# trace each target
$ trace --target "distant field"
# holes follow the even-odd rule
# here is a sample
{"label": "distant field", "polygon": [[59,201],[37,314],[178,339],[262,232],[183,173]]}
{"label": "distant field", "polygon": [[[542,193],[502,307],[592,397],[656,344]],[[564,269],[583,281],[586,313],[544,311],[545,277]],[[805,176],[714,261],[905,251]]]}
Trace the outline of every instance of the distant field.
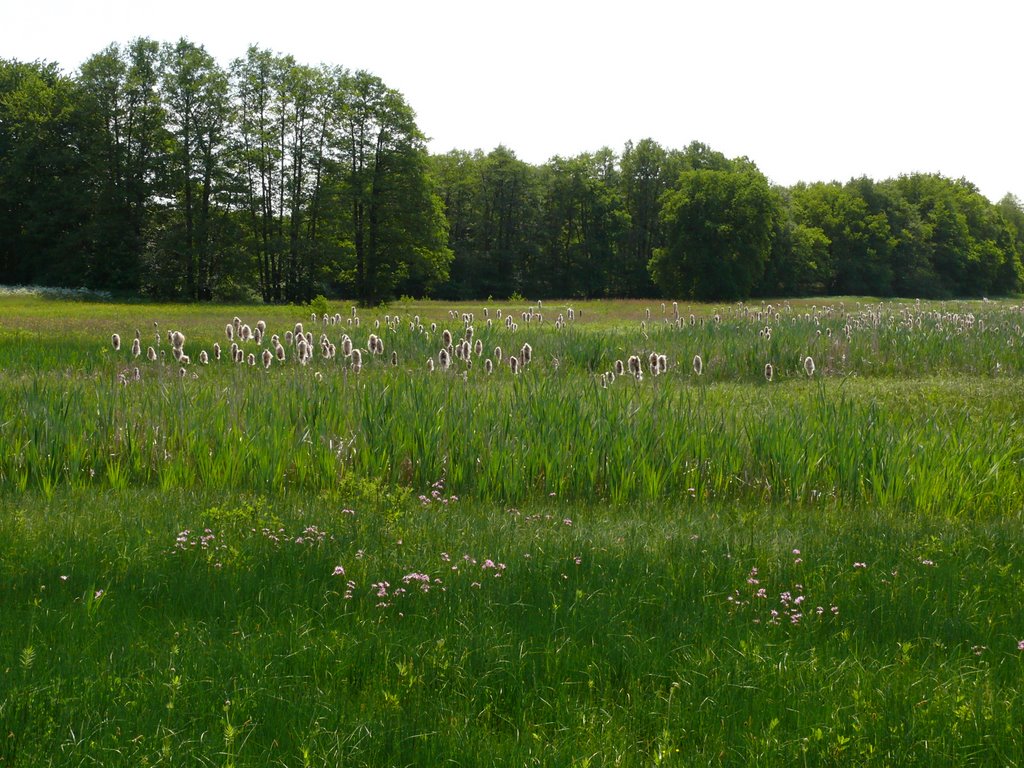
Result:
{"label": "distant field", "polygon": [[704,305],[665,302],[398,303],[370,311],[338,303],[310,307],[236,307],[95,303],[3,295],[0,317],[0,765],[955,765],[1018,765],[1024,762],[1024,426],[1024,310],[1018,302],[883,302],[857,298]]}

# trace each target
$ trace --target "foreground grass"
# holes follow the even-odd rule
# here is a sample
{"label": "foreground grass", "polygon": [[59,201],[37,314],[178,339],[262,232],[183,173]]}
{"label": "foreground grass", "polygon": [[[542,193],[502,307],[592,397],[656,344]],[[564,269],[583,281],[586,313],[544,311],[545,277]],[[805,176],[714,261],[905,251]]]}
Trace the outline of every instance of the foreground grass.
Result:
{"label": "foreground grass", "polygon": [[804,510],[732,507],[595,509],[556,502],[517,509],[455,501],[424,503],[354,486],[330,495],[231,500],[186,493],[81,491],[59,501],[32,496],[5,500],[0,541],[0,671],[4,764],[411,765],[809,764],[962,765],[1016,764],[1024,760],[1022,683],[1024,610],[1019,600],[1024,562],[1020,513],[985,523],[936,522],[826,505]]}

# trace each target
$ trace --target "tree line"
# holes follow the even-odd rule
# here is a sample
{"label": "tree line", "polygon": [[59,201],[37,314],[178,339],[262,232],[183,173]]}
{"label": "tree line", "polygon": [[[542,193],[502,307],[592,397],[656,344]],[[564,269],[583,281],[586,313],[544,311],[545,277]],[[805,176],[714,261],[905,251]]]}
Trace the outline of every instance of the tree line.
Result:
{"label": "tree line", "polygon": [[463,299],[512,296],[583,298],[668,296],[714,299],[821,294],[942,297],[1012,294],[1024,286],[1024,208],[1012,194],[993,205],[969,181],[930,174],[775,187],[748,158],[729,158],[699,142],[674,150],[649,139],[531,166],[506,147],[432,155],[404,97],[371,73],[324,65],[311,66],[255,46],[223,68],[201,46],[184,39],[172,44],[142,38],[98,52],[70,76],[49,63],[0,60],[0,283],[87,287],[161,298],[305,302],[320,294],[375,303],[403,295]]}
{"label": "tree line", "polygon": [[318,293],[345,293],[373,303],[398,293],[425,293],[447,275],[446,221],[431,182],[427,145],[403,96],[370,73],[326,66],[312,67],[254,46],[224,69],[201,47],[184,39],[172,45],[141,38],[124,47],[113,45],[88,59],[73,78],[49,64],[0,62],[0,282],[81,286],[188,299],[258,298],[268,302],[307,301]]}
{"label": "tree line", "polygon": [[449,298],[501,296],[513,290],[527,296],[656,296],[731,299],[759,296],[844,295],[948,297],[1016,293],[1023,286],[1024,210],[1012,194],[993,205],[969,181],[919,173],[879,182],[869,179],[774,187],[748,158],[730,159],[699,142],[673,151],[649,139],[627,144],[620,156],[607,149],[570,158],[555,158],[540,167],[527,165],[501,146],[488,154],[453,152],[433,159],[449,222],[449,243],[454,255],[449,280],[438,289]]}

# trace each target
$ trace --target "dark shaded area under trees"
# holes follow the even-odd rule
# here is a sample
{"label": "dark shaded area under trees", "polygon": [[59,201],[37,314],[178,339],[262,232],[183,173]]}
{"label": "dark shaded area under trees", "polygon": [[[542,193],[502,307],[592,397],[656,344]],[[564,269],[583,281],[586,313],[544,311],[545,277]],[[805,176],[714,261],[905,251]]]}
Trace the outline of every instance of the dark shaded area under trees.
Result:
{"label": "dark shaded area under trees", "polygon": [[1024,207],[1012,194],[992,205],[970,182],[929,174],[776,187],[746,158],[730,159],[697,141],[679,151],[649,140],[530,166],[507,148],[430,156],[412,110],[399,93],[368,72],[301,64],[293,58],[253,47],[224,69],[199,44],[140,39],[96,53],[71,77],[51,64],[0,60],[0,283],[84,287],[159,298],[305,302],[320,294],[374,303],[405,295],[460,299],[512,296],[579,298],[664,296],[710,300],[824,294],[942,297],[1013,294],[1024,282]]}

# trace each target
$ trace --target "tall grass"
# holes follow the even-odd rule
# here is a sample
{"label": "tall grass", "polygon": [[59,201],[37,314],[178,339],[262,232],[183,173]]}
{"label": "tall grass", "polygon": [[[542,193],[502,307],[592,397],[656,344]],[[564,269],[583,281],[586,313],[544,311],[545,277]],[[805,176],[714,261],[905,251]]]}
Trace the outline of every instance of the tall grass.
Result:
{"label": "tall grass", "polygon": [[820,497],[837,497],[849,503],[884,503],[915,511],[957,514],[996,511],[1021,499],[1021,426],[1014,418],[994,418],[961,392],[984,399],[1021,397],[1020,381],[956,379],[894,380],[881,387],[861,380],[792,382],[785,387],[739,384],[675,385],[667,375],[651,383],[621,379],[605,390],[593,378],[571,378],[532,367],[521,375],[466,380],[455,372],[413,375],[382,363],[373,371],[335,370],[319,381],[298,367],[267,370],[231,364],[198,380],[178,376],[170,366],[146,371],[138,383],[99,376],[11,378],[0,394],[0,487],[19,491],[92,486],[186,488],[195,486],[264,492],[285,487],[321,490],[347,475],[424,487],[442,477],[458,493],[515,503],[553,493],[566,499],[623,503],[677,498],[809,503]]}
{"label": "tall grass", "polygon": [[[803,303],[775,306],[678,307],[683,321],[639,302],[575,305],[577,319],[555,328],[559,307],[503,306],[520,328],[482,321],[482,307],[411,304],[358,313],[362,323],[322,324],[301,308],[168,307],[74,304],[62,318],[37,297],[0,298],[0,764],[7,765],[726,765],[1016,765],[1024,762],[1024,652],[1022,479],[1020,308],[1012,304]],[[166,331],[180,330],[192,361],[219,340],[234,315],[280,335],[304,321],[317,353],[303,366],[291,345],[269,368],[214,361],[179,368]],[[446,328],[461,341],[468,312],[485,354],[428,373]],[[400,364],[365,352],[359,374],[344,355],[326,360],[319,351],[320,332],[341,350],[344,333],[363,351],[374,332]],[[165,353],[154,362],[111,350],[111,333],[135,337]],[[514,376],[507,362],[484,372],[490,349],[520,350],[528,342],[533,360]],[[602,388],[599,376],[635,354],[645,367],[642,382],[626,374]],[[651,352],[668,356],[666,373],[647,372]]]}

